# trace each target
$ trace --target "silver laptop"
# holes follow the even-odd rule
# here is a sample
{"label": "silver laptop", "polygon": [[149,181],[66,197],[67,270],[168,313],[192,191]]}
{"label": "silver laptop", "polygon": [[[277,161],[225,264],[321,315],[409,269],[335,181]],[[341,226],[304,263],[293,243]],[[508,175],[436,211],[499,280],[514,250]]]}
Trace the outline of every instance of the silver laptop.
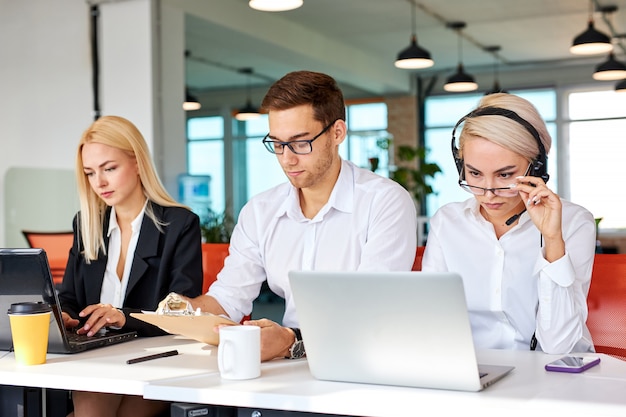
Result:
{"label": "silver laptop", "polygon": [[494,383],[512,370],[510,366],[479,366],[477,362],[461,276],[453,273],[401,272],[337,272],[291,271],[289,277],[311,374],[316,378],[326,380],[469,391],[478,391]]}
{"label": "silver laptop", "polygon": [[71,330],[65,329],[61,316],[61,310],[47,258],[44,249],[0,249],[0,350],[12,350],[12,341],[8,311],[12,303],[25,302],[43,302],[51,305],[52,311],[49,333],[48,353],[75,353],[135,339],[137,335],[136,331],[116,330],[102,331],[93,336],[80,335]]}

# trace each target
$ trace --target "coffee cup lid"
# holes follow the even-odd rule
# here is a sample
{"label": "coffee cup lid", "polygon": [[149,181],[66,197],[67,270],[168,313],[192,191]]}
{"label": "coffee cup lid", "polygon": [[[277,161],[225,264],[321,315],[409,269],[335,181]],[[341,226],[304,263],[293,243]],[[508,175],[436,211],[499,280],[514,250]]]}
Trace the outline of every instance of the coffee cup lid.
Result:
{"label": "coffee cup lid", "polygon": [[8,314],[32,314],[50,312],[51,308],[49,304],[41,302],[21,302],[11,304]]}

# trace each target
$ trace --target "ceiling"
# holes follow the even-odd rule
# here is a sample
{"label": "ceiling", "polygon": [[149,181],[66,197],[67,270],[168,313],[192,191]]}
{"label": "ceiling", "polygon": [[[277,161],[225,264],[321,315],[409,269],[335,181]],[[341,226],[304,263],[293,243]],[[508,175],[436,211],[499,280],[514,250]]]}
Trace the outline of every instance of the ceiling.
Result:
{"label": "ceiling", "polygon": [[[247,6],[248,0],[172,0],[172,5],[185,10],[186,46],[189,56],[186,61],[187,83],[193,93],[202,95],[217,91],[245,90],[248,82],[252,88],[265,88],[287,72],[304,69],[326,72],[337,79],[348,97],[364,97],[405,94],[415,91],[415,74],[431,82],[434,91],[440,90],[446,78],[454,73],[459,60],[459,37],[457,32],[446,27],[446,22],[465,21],[467,26],[461,31],[462,60],[468,73],[475,75],[482,91],[492,88],[496,69],[503,87],[534,85],[555,85],[567,78],[564,74],[574,71],[571,81],[593,83],[592,74],[595,66],[604,61],[607,56],[577,57],[568,52],[573,39],[586,29],[590,6],[587,0],[415,0],[416,32],[420,46],[430,51],[436,65],[426,70],[403,70],[395,68],[393,63],[398,52],[410,45],[411,25],[411,0],[304,0],[304,6],[295,10],[275,13],[252,10]],[[626,39],[618,36],[626,32],[626,0],[594,0],[595,7],[613,5],[619,9],[613,13],[593,13],[596,29],[610,35],[617,35],[614,39],[616,57],[623,62],[626,55]],[[494,54],[483,49],[490,46],[499,46],[500,50]],[[241,73],[241,68],[253,68],[252,76]]]}

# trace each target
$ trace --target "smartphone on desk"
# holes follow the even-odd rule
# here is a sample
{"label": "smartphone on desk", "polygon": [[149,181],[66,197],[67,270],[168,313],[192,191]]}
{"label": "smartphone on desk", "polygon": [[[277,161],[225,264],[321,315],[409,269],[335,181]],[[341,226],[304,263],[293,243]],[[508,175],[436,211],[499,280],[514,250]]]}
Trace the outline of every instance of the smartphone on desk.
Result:
{"label": "smartphone on desk", "polygon": [[600,362],[600,358],[595,356],[565,356],[561,358],[545,365],[545,369],[548,371],[575,373],[580,373],[596,365]]}

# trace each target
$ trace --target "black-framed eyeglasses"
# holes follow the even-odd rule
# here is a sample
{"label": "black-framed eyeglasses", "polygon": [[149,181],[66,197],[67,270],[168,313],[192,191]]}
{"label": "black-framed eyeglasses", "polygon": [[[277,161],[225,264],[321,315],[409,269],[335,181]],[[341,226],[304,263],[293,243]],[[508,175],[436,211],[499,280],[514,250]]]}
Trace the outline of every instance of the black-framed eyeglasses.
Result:
{"label": "black-framed eyeglasses", "polygon": [[262,141],[268,151],[273,154],[282,155],[286,145],[294,154],[301,155],[312,153],[312,142],[314,141],[328,131],[339,119],[336,119],[325,127],[322,131],[311,139],[303,140],[297,140],[285,142],[269,139],[269,132]]}
{"label": "black-framed eyeglasses", "polygon": [[[458,182],[459,186],[464,190],[474,195],[480,195],[478,196],[486,195],[490,190],[495,196],[508,197],[513,197],[518,195],[518,191],[515,187],[515,182],[506,187],[489,188],[485,188],[477,186],[469,185],[464,178],[464,170],[463,170]],[[524,176],[528,175],[532,164],[530,164],[525,172]]]}

